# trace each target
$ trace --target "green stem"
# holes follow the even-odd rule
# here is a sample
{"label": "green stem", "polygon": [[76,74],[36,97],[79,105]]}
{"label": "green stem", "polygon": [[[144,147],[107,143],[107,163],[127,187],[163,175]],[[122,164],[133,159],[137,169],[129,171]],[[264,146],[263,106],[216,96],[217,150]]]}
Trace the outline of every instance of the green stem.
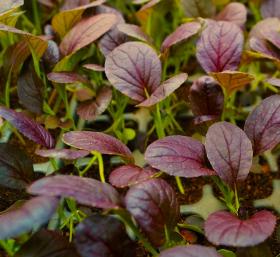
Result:
{"label": "green stem", "polygon": [[37,2],[39,0],[32,0],[32,4],[33,16],[35,24],[36,29],[38,34],[41,34],[41,27],[40,18]]}
{"label": "green stem", "polygon": [[158,104],[160,103],[156,104],[156,114],[155,125],[158,137],[158,138],[162,138],[165,137],[165,133],[163,124],[161,116],[160,108],[160,104]]}
{"label": "green stem", "polygon": [[181,194],[185,194],[185,192],[184,188],[182,184],[182,182],[180,178],[181,177],[176,176],[175,178],[176,180],[177,186]]}
{"label": "green stem", "polygon": [[85,173],[89,170],[94,163],[97,158],[97,157],[95,154],[91,159],[87,165],[79,174],[82,178],[83,177]]}
{"label": "green stem", "polygon": [[8,107],[9,109],[10,105],[10,88],[11,78],[12,70],[11,68],[8,74],[8,76],[5,86],[5,103],[6,107]]}
{"label": "green stem", "polygon": [[102,156],[100,152],[96,151],[92,151],[91,153],[97,158],[99,167],[99,173],[101,182],[105,183],[106,182],[105,178],[104,169],[104,164]]}
{"label": "green stem", "polygon": [[13,250],[12,250],[10,245],[9,244],[9,243],[4,240],[0,240],[0,245],[6,252],[9,256],[13,256],[14,254]]}

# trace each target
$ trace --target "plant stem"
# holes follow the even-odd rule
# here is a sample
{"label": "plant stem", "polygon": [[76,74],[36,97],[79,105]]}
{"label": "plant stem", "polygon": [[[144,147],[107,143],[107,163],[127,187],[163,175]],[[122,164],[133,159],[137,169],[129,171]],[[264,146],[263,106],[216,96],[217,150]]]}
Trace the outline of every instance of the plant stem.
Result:
{"label": "plant stem", "polygon": [[97,158],[96,154],[95,156],[94,154],[93,156],[87,165],[79,174],[82,178],[83,176],[90,168],[93,164]]}
{"label": "plant stem", "polygon": [[181,194],[185,194],[185,191],[181,181],[180,177],[176,176],[175,178],[176,180],[177,186]]}
{"label": "plant stem", "polygon": [[39,13],[37,2],[39,0],[32,0],[32,4],[33,16],[35,24],[36,29],[38,34],[41,34],[41,27]]}
{"label": "plant stem", "polygon": [[155,125],[157,133],[157,135],[159,139],[165,137],[165,133],[163,124],[161,116],[160,107],[159,103],[157,103],[156,106],[156,111],[155,115],[156,113]]}
{"label": "plant stem", "polygon": [[105,178],[104,169],[104,164],[102,156],[100,152],[96,151],[92,151],[91,153],[97,158],[99,167],[99,173],[101,182],[105,183],[106,182]]}

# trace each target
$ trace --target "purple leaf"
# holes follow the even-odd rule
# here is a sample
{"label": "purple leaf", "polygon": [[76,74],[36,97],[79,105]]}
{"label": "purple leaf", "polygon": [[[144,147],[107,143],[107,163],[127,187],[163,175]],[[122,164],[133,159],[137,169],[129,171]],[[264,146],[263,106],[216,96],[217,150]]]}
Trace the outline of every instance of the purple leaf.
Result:
{"label": "purple leaf", "polygon": [[83,131],[76,131],[74,132],[69,132],[63,135],[63,141],[69,145],[76,148],[89,151],[97,151],[103,154],[115,155],[119,155],[129,159],[133,159],[132,154],[128,147],[121,142],[117,139],[104,133],[99,132]]}
{"label": "purple leaf", "polygon": [[[196,117],[195,122],[198,124],[203,121],[207,121],[215,119],[219,119],[223,111],[224,103],[224,97],[223,92],[221,88],[213,78],[208,76],[203,76],[198,79],[194,81],[190,89],[189,94],[189,98],[192,112]],[[209,117],[206,119],[204,118]]]}
{"label": "purple leaf", "polygon": [[104,67],[97,64],[87,64],[83,65],[84,68],[94,71],[98,71],[102,72],[106,70],[105,69]]}
{"label": "purple leaf", "polygon": [[265,0],[262,2],[261,9],[261,13],[263,18],[275,17],[280,18],[280,1],[278,0]]}
{"label": "purple leaf", "polygon": [[180,25],[173,33],[172,33],[167,37],[165,39],[161,46],[161,52],[165,52],[164,51],[172,46],[188,39],[194,35],[198,33],[198,32],[201,28],[201,26],[199,22],[191,22]]}
{"label": "purple leaf", "polygon": [[17,90],[20,103],[26,108],[30,111],[36,114],[42,114],[43,105],[44,97],[44,85],[43,81],[39,78],[34,69],[35,68],[29,68],[19,77],[17,85]]}
{"label": "purple leaf", "polygon": [[81,6],[88,5],[90,2],[90,0],[67,0],[67,2],[66,0],[60,9],[60,11],[69,10],[80,7]]}
{"label": "purple leaf", "polygon": [[121,206],[121,202],[120,197],[117,191],[110,185],[91,178],[85,178],[76,176],[60,175],[56,175],[58,176],[47,177],[40,179],[35,182],[28,188],[28,192],[32,194],[49,196],[66,197],[71,197],[75,199],[78,203],[89,206],[93,207],[106,209],[115,208]]}
{"label": "purple leaf", "polygon": [[128,96],[132,99],[138,102],[143,102],[146,98],[146,93],[150,95],[155,91],[160,84],[161,78],[161,63],[154,49],[145,43],[135,42],[127,42],[116,48],[107,56],[105,64],[105,72],[108,79],[113,86],[124,94]]}
{"label": "purple leaf", "polygon": [[269,78],[265,81],[268,83],[274,86],[279,87],[280,87],[280,79],[279,78],[275,78],[271,77],[273,78]]}
{"label": "purple leaf", "polygon": [[129,257],[136,256],[136,246],[129,238],[126,233],[124,225],[117,219],[111,216],[104,216],[100,214],[94,214],[86,219],[77,226],[75,236],[75,245],[82,257],[88,257]]}
{"label": "purple leaf", "polygon": [[212,166],[219,176],[227,183],[232,186],[238,181],[245,180],[249,172],[252,165],[252,161],[253,155],[252,145],[249,139],[245,133],[238,127],[227,122],[218,122],[211,126],[208,131],[206,135],[205,147],[206,147],[207,156]]}
{"label": "purple leaf", "polygon": [[97,8],[97,13],[112,13],[116,15],[117,17],[117,22],[115,26],[112,27],[110,31],[103,36],[99,42],[99,47],[104,56],[106,56],[117,47],[122,44],[128,41],[127,36],[123,33],[122,33],[117,29],[117,25],[120,24],[125,23],[125,21],[121,13],[115,9],[107,6],[102,5]]}
{"label": "purple leaf", "polygon": [[44,230],[42,229],[36,233],[26,242],[21,246],[20,250],[16,252],[15,257],[66,257],[64,256],[71,257],[80,257],[77,252],[73,244],[69,243],[68,238],[63,236],[59,232],[53,231]]}
{"label": "purple leaf", "polygon": [[36,152],[35,153],[40,156],[50,158],[56,158],[69,160],[73,160],[85,157],[85,156],[89,155],[89,152],[84,150],[80,150],[64,149],[50,149],[46,150],[36,150]]}
{"label": "purple leaf", "polygon": [[173,230],[177,222],[179,215],[179,205],[174,191],[168,183],[161,179],[151,179],[136,185],[130,188],[126,195],[125,200],[126,207],[127,209],[135,219],[143,231],[152,243],[157,246],[164,244],[165,240],[165,225],[168,230]]}
{"label": "purple leaf", "polygon": [[43,60],[45,61],[48,66],[48,67],[52,68],[54,65],[58,63],[60,59],[60,55],[59,48],[56,42],[52,40],[48,40],[48,47],[46,51],[43,56]]}
{"label": "purple leaf", "polygon": [[0,106],[0,116],[7,120],[8,121],[23,134],[31,140],[39,144],[48,148],[52,148],[53,147],[55,142],[54,141],[50,133],[46,130],[40,125],[31,119],[26,116],[22,113],[16,112],[15,111],[2,106]]}
{"label": "purple leaf", "polygon": [[141,168],[137,166],[133,165],[124,165],[112,171],[109,178],[109,182],[114,186],[120,188],[129,187],[138,184],[151,178],[155,175],[155,171],[151,168]]}
{"label": "purple leaf", "polygon": [[0,186],[16,189],[23,189],[27,186],[29,182],[33,180],[34,176],[33,167],[33,163],[24,152],[17,147],[9,144],[1,143],[0,146]]}
{"label": "purple leaf", "polygon": [[138,26],[133,24],[128,24],[122,23],[118,25],[117,24],[117,29],[121,32],[133,38],[135,38],[142,41],[147,42],[151,42],[151,38],[143,31],[141,27]]}
{"label": "purple leaf", "polygon": [[245,6],[244,5],[244,4],[236,2],[232,2],[234,3],[230,3],[216,16],[216,20],[227,21],[231,22],[237,25],[242,28],[245,24],[247,19],[247,11]]}
{"label": "purple leaf", "polygon": [[276,217],[270,212],[265,210],[256,213],[249,219],[245,220],[241,220],[234,215],[228,212],[223,211],[214,213],[209,216],[205,224],[205,231],[207,239],[211,242],[217,245],[223,245],[237,247],[244,247],[257,245],[267,239],[272,233],[275,227],[276,223]]}
{"label": "purple leaf", "polygon": [[251,113],[247,118],[245,124],[244,130],[247,135],[251,141],[253,146],[255,156],[273,148],[280,143],[280,95],[274,95],[269,97],[262,101],[260,105],[254,110]]}
{"label": "purple leaf", "polygon": [[66,56],[74,53],[80,49],[95,41],[96,40],[112,28],[112,27],[117,21],[117,17],[113,14],[100,14],[87,18],[83,19],[72,28],[66,35],[63,39],[60,45],[60,49],[63,55]]}
{"label": "purple leaf", "polygon": [[83,76],[73,72],[52,72],[47,75],[48,80],[52,81],[52,82],[65,84],[68,83],[80,83],[89,84],[90,82]]}
{"label": "purple leaf", "polygon": [[221,255],[217,253],[217,252],[214,248],[197,245],[192,245],[188,246],[178,246],[165,250],[160,253],[159,257],[204,257],[222,257]]}
{"label": "purple leaf", "polygon": [[226,70],[236,70],[238,66],[240,61],[243,48],[244,37],[240,28],[236,25],[232,23],[224,21],[220,21],[216,22],[212,21],[208,23],[207,28],[203,31],[199,40],[197,44],[197,51],[196,56],[199,62],[203,69],[207,72],[220,72]]}
{"label": "purple leaf", "polygon": [[186,73],[183,73],[176,75],[165,81],[151,94],[149,98],[148,98],[136,106],[143,107],[149,107],[156,104],[163,100],[171,94],[183,84],[187,79],[188,75]]}
{"label": "purple leaf", "polygon": [[156,141],[149,145],[145,153],[145,159],[152,167],[165,172],[173,176],[189,177],[193,177],[215,175],[213,171],[208,169],[206,166],[206,158],[205,149],[202,143],[189,137],[183,136],[169,136],[162,139]]}
{"label": "purple leaf", "polygon": [[194,0],[181,0],[182,6],[187,17],[201,17],[205,18],[208,17],[212,17],[215,13],[215,6],[212,1],[206,0],[198,0],[200,1]]}
{"label": "purple leaf", "polygon": [[0,215],[0,240],[9,239],[13,237],[16,237],[31,230],[44,224],[49,220],[55,211],[58,204],[58,200],[53,197],[36,197],[26,202],[22,206],[15,210],[5,212]]}
{"label": "purple leaf", "polygon": [[106,110],[110,103],[112,98],[112,92],[111,88],[107,87],[103,87],[98,93],[95,100],[94,101],[90,100],[84,103],[80,104],[77,110],[77,113],[80,117],[81,118],[85,120],[92,121],[96,119],[96,117],[103,113]]}

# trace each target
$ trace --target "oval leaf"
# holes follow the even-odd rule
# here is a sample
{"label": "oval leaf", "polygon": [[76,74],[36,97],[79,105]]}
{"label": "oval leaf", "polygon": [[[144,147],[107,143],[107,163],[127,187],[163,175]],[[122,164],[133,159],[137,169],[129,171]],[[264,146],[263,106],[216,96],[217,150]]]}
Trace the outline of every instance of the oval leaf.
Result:
{"label": "oval leaf", "polygon": [[89,155],[89,152],[84,150],[80,150],[64,149],[50,149],[46,150],[36,150],[36,152],[35,153],[40,156],[50,158],[56,158],[69,160],[73,160],[85,157],[85,156]]}
{"label": "oval leaf", "polygon": [[9,144],[1,143],[0,146],[0,186],[16,189],[24,189],[33,178],[34,177],[33,166],[32,162],[25,153],[15,146]]}
{"label": "oval leaf", "polygon": [[255,79],[254,78],[253,76],[247,73],[236,71],[224,71],[216,73],[212,72],[208,73],[219,83],[222,88],[224,88],[228,95],[229,95],[235,91],[241,89]]}
{"label": "oval leaf", "polygon": [[216,20],[227,21],[231,22],[237,25],[242,28],[246,22],[247,18],[247,12],[246,8],[242,3],[234,2],[233,3],[229,3],[216,17]]}
{"label": "oval leaf", "polygon": [[69,243],[68,238],[63,236],[58,232],[45,230],[43,229],[33,235],[28,241],[21,246],[20,250],[16,252],[15,257],[66,257],[64,256],[71,257],[80,257],[77,252],[73,244]]}
{"label": "oval leaf", "polygon": [[104,67],[97,64],[87,64],[83,65],[84,68],[94,71],[101,71],[99,72],[105,71],[105,68]]}
{"label": "oval leaf", "polygon": [[203,76],[196,80],[195,80],[190,88],[189,94],[189,98],[192,112],[196,116],[195,123],[198,124],[204,120],[203,117],[208,117],[207,121],[212,120],[219,119],[223,111],[224,103],[224,97],[223,92],[221,88],[214,79],[208,76]]}
{"label": "oval leaf", "polygon": [[138,102],[145,101],[147,92],[149,94],[153,93],[160,84],[161,78],[161,63],[154,49],[144,43],[136,42],[127,42],[116,48],[107,56],[105,64],[105,72],[108,79],[113,86],[124,94],[128,96],[132,99]]}
{"label": "oval leaf", "polygon": [[122,23],[118,25],[117,24],[117,29],[121,32],[133,38],[135,38],[142,41],[147,42],[151,42],[151,38],[143,31],[141,27],[138,26],[133,24],[128,24]]}
{"label": "oval leaf", "polygon": [[98,0],[89,4],[80,6],[76,8],[68,10],[65,10],[55,15],[52,19],[52,28],[58,33],[61,38],[63,38],[70,29],[81,19],[82,15],[87,8],[94,7],[102,4],[106,1],[104,0]]}
{"label": "oval leaf", "polygon": [[129,257],[136,256],[136,246],[129,238],[126,233],[124,225],[117,219],[111,216],[104,216],[100,214],[94,214],[86,219],[77,226],[75,236],[75,243],[76,247],[81,255],[85,257],[99,257],[103,256],[118,257],[120,256],[125,257]]}
{"label": "oval leaf", "polygon": [[192,245],[188,246],[178,246],[165,250],[160,253],[159,257],[204,257],[221,257],[221,255],[217,253],[217,251],[213,248],[197,245]]}
{"label": "oval leaf", "polygon": [[109,178],[109,182],[114,186],[119,188],[130,187],[130,186],[138,184],[151,178],[155,175],[155,170],[154,170],[150,168],[141,168],[137,166],[133,165],[124,165],[112,171]]}
{"label": "oval leaf", "polygon": [[150,145],[148,147],[145,153],[145,160],[153,167],[159,170],[161,170],[173,176],[190,177],[207,176],[216,174],[213,171],[206,168],[206,157],[205,150],[204,146],[200,142],[189,137],[181,136],[169,136],[162,139],[156,141]]}
{"label": "oval leaf", "polygon": [[52,148],[53,147],[55,142],[54,141],[50,133],[47,131],[40,125],[31,119],[26,116],[22,113],[16,112],[15,111],[2,106],[0,106],[0,116],[7,120],[23,134],[31,140],[39,144],[48,148]]}
{"label": "oval leaf", "polygon": [[63,141],[67,144],[73,147],[84,150],[91,151],[97,151],[103,154],[115,155],[119,155],[129,159],[133,159],[131,151],[129,150],[127,146],[117,139],[104,133],[99,132],[83,131],[76,131],[74,132],[69,132],[63,135]]}
{"label": "oval leaf", "polygon": [[274,77],[267,79],[266,82],[274,86],[279,87],[280,87],[280,79],[278,78],[272,78]]}
{"label": "oval leaf", "polygon": [[253,215],[250,219],[246,220],[241,220],[234,215],[228,212],[223,211],[214,213],[210,215],[206,221],[205,226],[205,231],[207,239],[211,242],[217,245],[223,245],[227,246],[240,247],[253,246],[258,244],[262,242],[268,238],[273,232],[276,224],[276,218],[271,212],[263,210]]}
{"label": "oval leaf", "polygon": [[149,107],[158,103],[163,100],[170,95],[184,83],[187,79],[188,75],[186,73],[182,73],[177,75],[163,82],[151,95],[151,96],[144,101],[137,105],[137,106],[142,107]]}
{"label": "oval leaf", "polygon": [[83,19],[72,28],[66,35],[63,39],[60,45],[60,49],[63,55],[66,56],[72,54],[96,40],[109,30],[117,21],[115,14],[100,14],[92,17]]}
{"label": "oval leaf", "polygon": [[181,25],[172,33],[167,37],[165,39],[161,46],[161,52],[165,52],[164,51],[172,46],[188,39],[194,35],[197,34],[201,27],[201,24],[198,22],[190,22]]}
{"label": "oval leaf", "polygon": [[207,156],[212,166],[222,180],[232,186],[238,181],[245,180],[249,172],[252,165],[252,160],[253,156],[252,145],[249,139],[243,131],[238,127],[227,122],[218,122],[211,126],[208,131],[206,135],[205,147],[206,147]]}
{"label": "oval leaf", "polygon": [[50,196],[67,197],[71,197],[75,199],[78,203],[93,207],[107,209],[119,207],[121,203],[120,197],[118,193],[113,187],[106,183],[103,183],[94,179],[86,178],[76,176],[58,175],[57,176],[47,177],[40,179],[35,182],[28,188],[28,192],[32,194]]}
{"label": "oval leaf", "polygon": [[61,84],[68,83],[79,83],[90,84],[90,82],[84,77],[83,76],[73,72],[52,72],[47,75],[48,80],[49,80],[56,83],[63,83]]}
{"label": "oval leaf", "polygon": [[127,209],[135,219],[151,242],[155,245],[158,246],[162,245],[165,241],[165,225],[168,230],[173,230],[177,222],[179,215],[179,205],[174,191],[168,183],[161,179],[151,179],[136,185],[130,188],[126,195],[125,200],[126,207]]}
{"label": "oval leaf", "polygon": [[23,204],[22,206],[15,210],[10,211],[0,214],[0,240],[9,239],[13,237],[16,237],[31,230],[44,224],[49,220],[55,211],[59,201],[53,197],[36,197]]}
{"label": "oval leaf", "polygon": [[207,72],[220,72],[226,70],[236,70],[238,66],[240,61],[243,48],[244,37],[240,28],[236,25],[232,23],[223,21],[216,22],[212,21],[208,23],[207,28],[203,31],[199,40],[197,44],[197,51],[196,56],[199,62],[203,69]]}
{"label": "oval leaf", "polygon": [[244,130],[247,135],[251,141],[253,146],[255,156],[273,148],[280,143],[280,95],[274,95],[269,97],[262,101],[260,105],[253,111],[251,113],[247,118],[245,124]]}

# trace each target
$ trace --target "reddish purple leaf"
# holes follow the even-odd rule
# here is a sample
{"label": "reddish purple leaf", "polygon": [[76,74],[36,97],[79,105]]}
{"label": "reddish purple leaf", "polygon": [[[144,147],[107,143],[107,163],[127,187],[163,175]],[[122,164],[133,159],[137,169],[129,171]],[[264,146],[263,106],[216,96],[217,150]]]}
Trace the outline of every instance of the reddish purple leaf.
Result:
{"label": "reddish purple leaf", "polygon": [[263,18],[275,17],[280,18],[280,1],[278,0],[265,0],[262,2],[261,9],[261,13]]}
{"label": "reddish purple leaf", "polygon": [[238,181],[245,180],[249,172],[252,165],[252,161],[253,155],[252,145],[249,139],[245,133],[238,127],[227,122],[218,122],[211,126],[208,131],[206,135],[205,147],[206,147],[207,156],[212,166],[222,180],[232,186]]}
{"label": "reddish purple leaf", "polygon": [[69,160],[73,160],[81,158],[86,156],[89,155],[89,152],[84,150],[80,150],[64,149],[50,149],[46,150],[36,150],[36,152],[35,153],[40,156],[50,158],[56,158]]}
{"label": "reddish purple leaf", "polygon": [[127,36],[123,33],[122,33],[117,29],[117,25],[120,24],[125,23],[125,21],[121,13],[115,9],[107,6],[102,5],[97,8],[97,13],[112,13],[116,15],[117,17],[117,21],[116,25],[111,28],[111,30],[102,37],[99,43],[99,47],[104,56],[106,56],[117,47],[122,44],[126,42],[127,42]]}
{"label": "reddish purple leaf", "polygon": [[71,197],[75,199],[78,203],[89,206],[93,207],[106,209],[115,208],[121,206],[120,196],[116,190],[110,185],[99,181],[94,179],[75,176],[61,175],[55,175],[57,176],[46,177],[36,181],[28,188],[28,192],[31,194],[48,196],[67,197]]}
{"label": "reddish purple leaf", "polygon": [[138,184],[151,178],[155,175],[155,170],[151,168],[143,168],[133,165],[124,165],[112,171],[109,178],[109,182],[114,186],[120,188],[129,187]]}
{"label": "reddish purple leaf", "polygon": [[60,55],[59,48],[56,42],[52,40],[48,40],[48,47],[45,53],[44,52],[43,58],[44,62],[48,65],[48,67],[52,68],[54,65],[58,63],[60,59]]}
{"label": "reddish purple leaf", "polygon": [[156,104],[161,101],[163,100],[171,94],[183,84],[187,79],[188,75],[186,73],[182,73],[177,75],[176,75],[165,81],[151,94],[149,98],[148,98],[136,106],[143,107],[149,107]]}
{"label": "reddish purple leaf", "polygon": [[238,66],[240,61],[243,48],[244,37],[240,28],[236,25],[232,23],[224,21],[220,21],[216,22],[212,21],[208,23],[207,28],[203,31],[199,40],[197,44],[197,53],[196,55],[199,62],[203,69],[207,72],[220,72],[226,70],[236,70]]}
{"label": "reddish purple leaf", "polygon": [[196,116],[195,123],[198,124],[204,121],[214,120],[219,119],[223,111],[224,103],[224,97],[223,92],[221,88],[213,78],[208,76],[203,76],[198,79],[194,81],[190,89],[189,94],[189,98],[192,112]]}
{"label": "reddish purple leaf", "polygon": [[86,219],[77,226],[75,236],[75,245],[82,257],[131,257],[136,256],[136,251],[137,247],[134,242],[131,241],[127,234],[123,223],[116,218],[108,215],[94,214]]}
{"label": "reddish purple leaf", "polygon": [[209,216],[205,224],[205,231],[207,239],[211,242],[217,245],[223,245],[237,247],[244,247],[257,245],[265,240],[273,233],[276,223],[276,218],[271,212],[263,210],[255,214],[250,218],[246,220],[241,220],[234,215],[228,212],[223,211],[214,213]]}
{"label": "reddish purple leaf", "polygon": [[280,27],[280,23],[278,27],[279,28],[274,28],[268,29],[261,31],[261,32],[265,39],[275,46],[275,47],[279,49],[280,47],[280,35],[279,31]]}
{"label": "reddish purple leaf", "polygon": [[244,129],[245,132],[251,141],[254,149],[254,154],[257,155],[262,153],[273,148],[280,143],[280,95],[274,95],[269,97],[262,101],[260,105],[254,110],[251,113],[247,118]]}
{"label": "reddish purple leaf", "polygon": [[66,56],[74,53],[80,49],[95,41],[96,40],[112,28],[112,27],[117,21],[117,17],[113,14],[98,14],[100,15],[93,16],[82,20],[73,27],[66,35],[63,39],[60,45],[60,49],[63,55]]}
{"label": "reddish purple leaf", "polygon": [[143,31],[141,27],[138,26],[133,24],[128,24],[122,23],[118,25],[117,24],[117,29],[121,32],[133,38],[135,38],[142,41],[147,42],[151,42],[151,38]]}
{"label": "reddish purple leaf", "polygon": [[180,25],[173,33],[172,33],[167,37],[165,39],[161,46],[161,52],[165,52],[164,51],[172,46],[188,39],[194,35],[198,33],[198,32],[201,28],[201,24],[198,22],[191,22]]}
{"label": "reddish purple leaf", "polygon": [[216,20],[227,21],[234,23],[240,27],[242,28],[246,22],[247,18],[247,11],[245,6],[244,5],[244,4],[236,2],[232,2],[234,3],[230,3],[216,16]]}
{"label": "reddish purple leaf", "polygon": [[144,43],[136,42],[127,42],[116,48],[107,56],[105,64],[105,72],[108,79],[113,86],[124,94],[128,96],[132,99],[138,102],[143,102],[146,98],[146,92],[150,95],[155,91],[160,84],[161,78],[161,63],[154,49]]}
{"label": "reddish purple leaf", "polygon": [[76,131],[74,132],[69,132],[63,135],[63,141],[69,145],[76,148],[89,151],[97,151],[103,154],[115,155],[119,155],[129,159],[133,159],[132,154],[128,147],[116,138],[101,132],[81,131]]}
{"label": "reddish purple leaf", "polygon": [[83,65],[84,68],[94,71],[98,71],[102,72],[106,70],[105,69],[104,67],[97,64],[87,64]]}
{"label": "reddish purple leaf", "polygon": [[178,246],[165,250],[160,253],[159,257],[222,257],[214,248],[197,245],[192,245],[188,246]]}
{"label": "reddish purple leaf", "polygon": [[126,207],[127,209],[135,219],[141,228],[152,243],[157,246],[164,244],[165,240],[165,225],[168,230],[173,230],[177,222],[179,215],[179,205],[174,191],[168,183],[161,179],[151,179],[136,185],[130,188],[126,195],[125,200]]}
{"label": "reddish purple leaf", "polygon": [[101,114],[106,110],[110,103],[112,98],[112,91],[111,89],[107,87],[103,87],[98,93],[96,99],[93,101],[91,100],[81,104],[77,109],[77,113],[82,119],[86,120],[91,121],[95,120],[97,116]]}
{"label": "reddish purple leaf", "polygon": [[142,12],[153,7],[158,4],[161,0],[150,0],[149,2],[144,5],[143,5],[139,11],[140,12]]}
{"label": "reddish purple leaf", "polygon": [[68,83],[80,83],[89,84],[90,82],[83,76],[73,72],[52,72],[47,75],[48,80],[52,81],[52,82],[65,84]]}
{"label": "reddish purple leaf", "polygon": [[278,78],[270,78],[266,80],[266,82],[274,86],[279,87],[280,87],[280,79]]}
{"label": "reddish purple leaf", "polygon": [[13,237],[16,237],[24,233],[28,232],[34,228],[37,228],[42,225],[46,223],[51,217],[55,211],[59,202],[56,198],[43,196],[44,197],[37,197],[30,200],[25,203],[17,209],[5,212],[0,215],[0,240],[9,239]]}
{"label": "reddish purple leaf", "polygon": [[0,106],[0,116],[7,120],[9,122],[23,134],[31,140],[39,144],[48,148],[52,148],[53,147],[55,143],[50,133],[46,130],[39,124],[22,113],[16,112],[15,111],[2,106]]}
{"label": "reddish purple leaf", "polygon": [[88,5],[90,2],[90,0],[66,0],[60,9],[60,11],[66,10],[70,10],[81,6]]}
{"label": "reddish purple leaf", "polygon": [[205,149],[202,143],[189,137],[183,136],[169,136],[162,139],[156,141],[149,145],[145,153],[145,160],[153,167],[159,170],[161,170],[173,176],[189,177],[193,177],[215,175],[214,171],[210,170],[206,167],[206,158]]}

